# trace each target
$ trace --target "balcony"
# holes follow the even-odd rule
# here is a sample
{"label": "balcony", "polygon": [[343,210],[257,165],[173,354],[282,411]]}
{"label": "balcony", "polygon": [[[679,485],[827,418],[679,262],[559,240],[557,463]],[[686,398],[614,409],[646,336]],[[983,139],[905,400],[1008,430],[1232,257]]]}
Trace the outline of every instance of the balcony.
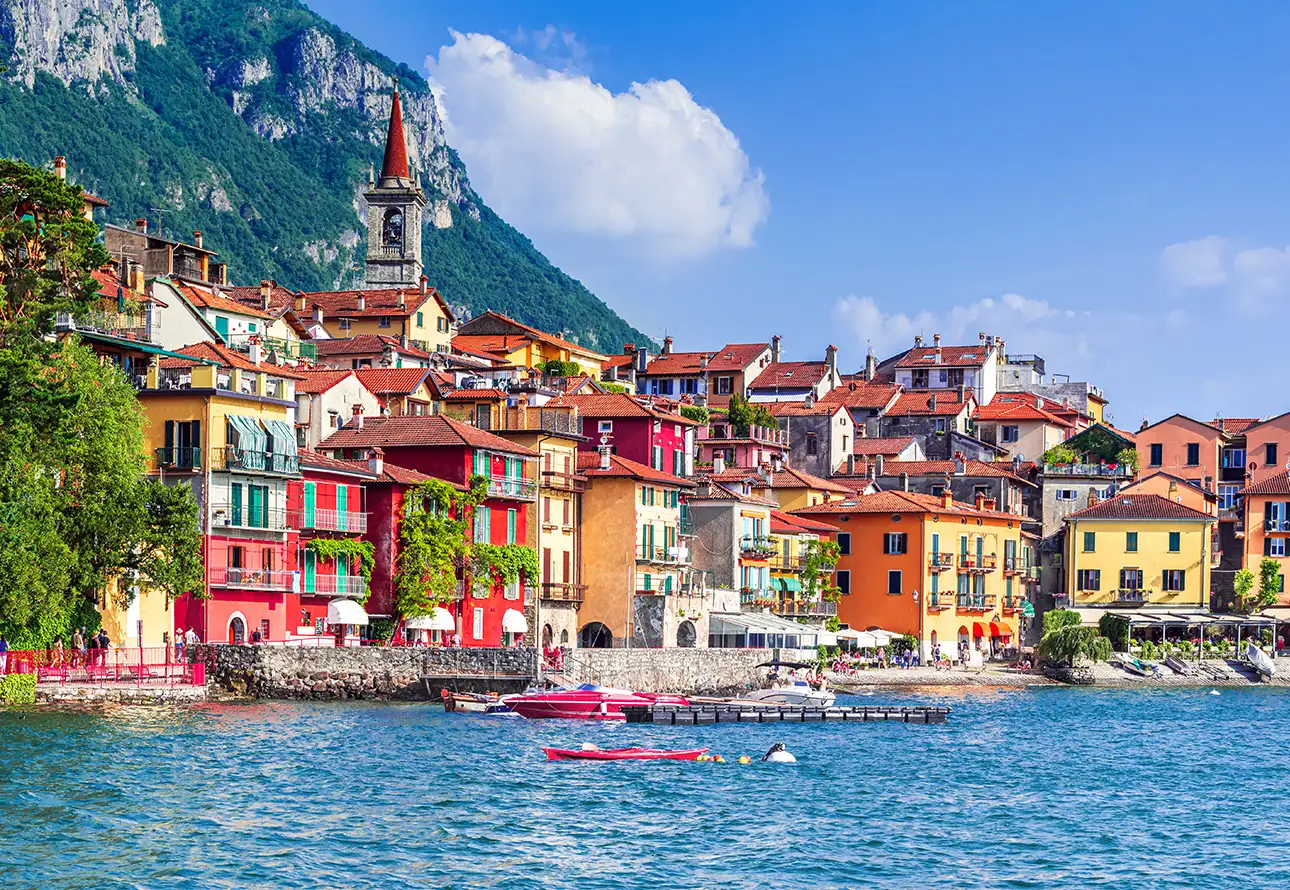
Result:
{"label": "balcony", "polygon": [[301,511],[298,515],[298,529],[303,530],[352,532],[361,534],[367,532],[367,514],[363,512],[343,511],[319,508],[311,511]]}
{"label": "balcony", "polygon": [[201,448],[157,448],[156,453],[157,468],[169,470],[200,470],[202,453]]}
{"label": "balcony", "polygon": [[211,568],[210,586],[217,587],[251,589],[279,591],[290,591],[295,589],[295,572],[229,566]]}
{"label": "balcony", "polygon": [[787,555],[780,552],[772,562],[772,570],[791,572],[799,572],[803,569],[805,561],[805,557],[798,555]]}
{"label": "balcony", "polygon": [[638,553],[638,560],[641,561],[662,564],[676,564],[689,563],[689,549],[676,547],[671,548],[659,547],[640,547]]}
{"label": "balcony", "polygon": [[773,613],[787,618],[810,617],[829,617],[837,615],[837,603],[820,600],[805,600],[784,598],[772,608]]}
{"label": "balcony", "polygon": [[1044,464],[1043,473],[1048,476],[1083,476],[1105,478],[1131,478],[1134,474],[1133,468],[1127,465],[1085,464]]}
{"label": "balcony", "polygon": [[1003,573],[1006,576],[1014,576],[1022,574],[1025,568],[1020,558],[1015,556],[1005,556],[1004,560]]}
{"label": "balcony", "polygon": [[766,537],[744,536],[740,544],[742,557],[753,559],[769,559],[776,555],[778,549],[774,540]]}
{"label": "balcony", "polygon": [[212,504],[211,529],[235,529],[258,530],[279,532],[289,530],[287,511],[283,509],[264,509],[253,511],[241,505]]}
{"label": "balcony", "polygon": [[677,530],[678,535],[685,536],[694,536],[694,527],[693,520],[687,515],[683,514],[680,518],[678,523]]}
{"label": "balcony", "polygon": [[[524,409],[507,407],[500,411],[492,428],[496,431],[538,431],[559,434],[580,435],[582,431],[580,420],[574,411],[568,409],[550,410],[531,408]],[[524,389],[524,385],[510,387],[515,390]],[[501,388],[507,388],[504,384]]]}
{"label": "balcony", "polygon": [[774,593],[757,588],[740,587],[740,606],[752,606],[758,608],[773,608],[778,605],[778,599]]}
{"label": "balcony", "polygon": [[1264,532],[1274,534],[1283,534],[1290,533],[1290,519],[1265,518],[1264,523]]}
{"label": "balcony", "polygon": [[522,479],[498,477],[489,477],[487,484],[488,497],[530,501],[536,500],[537,494],[537,486],[534,482]]}
{"label": "balcony", "polygon": [[552,490],[571,492],[581,492],[585,490],[585,481],[572,474],[560,471],[544,470],[541,474],[541,487]]}
{"label": "balcony", "polygon": [[941,572],[953,568],[953,554],[933,552],[929,556],[929,571],[934,572]]}
{"label": "balcony", "polygon": [[943,611],[955,607],[955,594],[934,592],[928,595],[928,609],[934,611]]}
{"label": "balcony", "polygon": [[994,610],[997,599],[996,595],[972,594],[957,594],[956,599],[956,610],[967,612],[987,612]]}
{"label": "balcony", "polygon": [[959,570],[975,573],[987,573],[997,569],[998,560],[996,554],[980,555],[959,555]]}
{"label": "balcony", "polygon": [[1004,596],[1003,601],[1002,610],[1006,613],[1016,613],[1021,611],[1027,601],[1026,597],[1012,596]]}
{"label": "balcony", "polygon": [[541,596],[543,600],[581,604],[584,599],[587,586],[574,584],[570,582],[544,582],[541,586]]}
{"label": "balcony", "polygon": [[55,326],[57,331],[82,331],[101,334],[142,343],[160,344],[158,319],[146,312],[110,311],[84,311],[76,317],[64,312],[57,313]]}
{"label": "balcony", "polygon": [[317,348],[315,344],[310,342],[293,341],[250,334],[241,334],[231,336],[230,348],[241,353],[249,353],[251,344],[250,339],[253,335],[259,337],[262,351],[265,356],[272,352],[285,359],[292,360],[308,359],[313,360],[317,358]]}
{"label": "balcony", "polygon": [[777,427],[770,427],[742,424],[716,423],[709,428],[709,436],[701,442],[728,441],[749,441],[786,448],[790,446],[787,432]]}
{"label": "balcony", "polygon": [[1140,605],[1150,602],[1151,591],[1146,589],[1115,589],[1111,591],[1112,597],[1112,602],[1118,605]]}
{"label": "balcony", "polygon": [[304,592],[320,596],[347,596],[358,597],[365,596],[369,590],[366,579],[361,576],[347,575],[329,575],[317,574],[313,579],[312,589],[308,583]]}
{"label": "balcony", "polygon": [[297,456],[273,452],[251,451],[227,444],[223,449],[216,448],[212,452],[212,469],[233,470],[288,475],[298,475],[299,471]]}

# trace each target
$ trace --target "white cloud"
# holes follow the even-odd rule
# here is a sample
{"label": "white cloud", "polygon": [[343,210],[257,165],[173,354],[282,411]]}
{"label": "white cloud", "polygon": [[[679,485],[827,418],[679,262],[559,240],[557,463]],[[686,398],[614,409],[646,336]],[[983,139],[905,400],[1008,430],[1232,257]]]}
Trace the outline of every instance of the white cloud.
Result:
{"label": "white cloud", "polygon": [[1227,278],[1224,257],[1228,241],[1225,237],[1211,235],[1187,242],[1169,245],[1162,251],[1161,264],[1166,276],[1177,286],[1188,289],[1213,287],[1224,283]]}
{"label": "white cloud", "polygon": [[1233,259],[1233,271],[1241,286],[1242,295],[1256,301],[1261,297],[1284,295],[1290,282],[1290,246],[1284,250],[1270,247],[1262,247],[1240,251]]}
{"label": "white cloud", "polygon": [[[449,140],[466,162],[477,190],[508,220],[527,232],[568,232],[635,240],[664,257],[695,257],[723,247],[747,247],[770,211],[761,170],[753,168],[737,139],[713,110],[700,106],[682,84],[674,80],[633,83],[628,92],[614,93],[575,71],[558,71],[532,61],[491,35],[451,33],[454,41],[426,62],[444,111]],[[569,42],[559,32],[542,33],[541,40]]]}

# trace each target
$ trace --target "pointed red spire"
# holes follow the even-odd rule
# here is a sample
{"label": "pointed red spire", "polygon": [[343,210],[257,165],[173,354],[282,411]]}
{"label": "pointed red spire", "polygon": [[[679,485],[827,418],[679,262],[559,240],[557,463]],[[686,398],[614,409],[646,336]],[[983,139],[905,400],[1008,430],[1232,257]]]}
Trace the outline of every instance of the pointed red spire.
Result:
{"label": "pointed red spire", "polygon": [[401,105],[396,78],[392,106],[380,178],[393,178],[410,179],[409,169],[402,123]]}

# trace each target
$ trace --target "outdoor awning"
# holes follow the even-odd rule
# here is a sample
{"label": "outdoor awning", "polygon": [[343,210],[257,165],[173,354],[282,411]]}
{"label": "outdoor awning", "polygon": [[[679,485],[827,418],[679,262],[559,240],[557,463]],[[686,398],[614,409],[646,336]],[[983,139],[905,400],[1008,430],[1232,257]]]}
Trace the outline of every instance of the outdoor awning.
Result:
{"label": "outdoor awning", "polygon": [[512,633],[524,633],[528,632],[528,624],[523,614],[515,609],[509,609],[503,614],[502,621],[502,631]]}
{"label": "outdoor awning", "polygon": [[783,590],[797,592],[803,589],[800,579],[793,577],[779,579],[783,582]]}
{"label": "outdoor awning", "polygon": [[838,640],[855,640],[860,638],[862,633],[863,632],[848,628],[837,631],[835,635]]}
{"label": "outdoor awning", "polygon": [[242,451],[264,452],[268,450],[268,437],[255,418],[230,414],[225,417],[237,432],[239,440],[237,445]]}
{"label": "outdoor awning", "polygon": [[1013,630],[1004,624],[991,624],[991,635],[1003,638],[1011,637],[1013,634]]}
{"label": "outdoor awning", "polygon": [[798,637],[798,648],[814,648],[817,644],[818,636],[824,631],[818,626],[806,625],[765,612],[713,612],[710,618],[710,632],[714,634],[755,634],[789,636]]}
{"label": "outdoor awning", "polygon": [[328,623],[335,625],[367,625],[369,621],[369,616],[360,604],[351,599],[343,598],[335,598],[328,603]]}
{"label": "outdoor awning", "polygon": [[446,610],[440,607],[434,607],[431,613],[427,615],[414,617],[406,622],[406,627],[413,630],[454,631],[456,626],[453,616]]}
{"label": "outdoor awning", "polygon": [[272,449],[274,453],[290,456],[295,456],[297,452],[295,437],[290,426],[282,420],[264,420],[272,441]]}

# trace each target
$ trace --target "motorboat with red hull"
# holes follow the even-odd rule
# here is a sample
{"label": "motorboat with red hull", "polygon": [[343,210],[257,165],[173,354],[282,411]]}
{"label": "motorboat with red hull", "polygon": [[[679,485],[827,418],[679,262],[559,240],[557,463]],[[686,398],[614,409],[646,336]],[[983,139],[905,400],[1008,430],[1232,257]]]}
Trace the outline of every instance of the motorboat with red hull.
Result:
{"label": "motorboat with red hull", "polygon": [[622,706],[639,705],[668,704],[687,705],[689,700],[681,696],[634,692],[589,684],[583,684],[575,688],[529,693],[507,697],[506,703],[512,711],[528,719],[566,719],[625,720]]}

